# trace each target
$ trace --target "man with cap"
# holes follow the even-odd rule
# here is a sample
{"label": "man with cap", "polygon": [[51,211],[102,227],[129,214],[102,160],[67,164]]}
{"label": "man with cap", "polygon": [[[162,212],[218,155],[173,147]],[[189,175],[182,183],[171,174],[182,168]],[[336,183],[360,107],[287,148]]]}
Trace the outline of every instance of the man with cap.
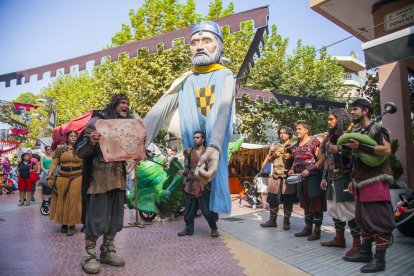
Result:
{"label": "man with cap", "polygon": [[[150,143],[158,133],[162,126],[182,139],[184,148],[194,148],[193,133],[199,130],[206,134],[206,149],[199,160],[196,175],[202,183],[211,183],[210,211],[218,213],[231,213],[231,202],[228,182],[227,153],[231,133],[232,111],[234,105],[235,85],[235,77],[229,69],[222,65],[223,39],[221,29],[215,22],[206,21],[196,24],[192,31],[190,43],[192,70],[185,73],[173,82],[170,88],[158,101],[147,114],[144,121],[147,131],[146,146]],[[171,126],[178,126],[174,131]],[[177,122],[173,123],[176,118]]]}
{"label": "man with cap", "polygon": [[[342,257],[345,261],[356,262],[362,262],[369,263],[360,268],[361,273],[370,273],[385,270],[385,253],[390,244],[393,229],[395,228],[395,221],[393,215],[389,186],[393,181],[389,160],[378,166],[367,166],[358,156],[354,155],[353,161],[352,180],[347,189],[354,194],[355,204],[355,218],[361,229],[361,245],[360,252],[355,255]],[[379,123],[375,123],[373,126],[365,130],[368,136],[376,141],[377,145],[374,146],[366,144],[355,139],[351,139],[345,145],[352,149],[358,149],[372,155],[390,156],[391,152],[390,139],[388,130],[383,127]],[[354,124],[360,126],[354,131],[359,132],[369,126],[373,109],[369,101],[362,99],[358,99],[351,103],[351,116]],[[372,243],[376,242],[376,251],[374,257],[372,251]]]}
{"label": "man with cap", "polygon": [[[99,144],[101,134],[96,131],[95,124],[98,119],[121,119],[130,118],[129,107],[129,100],[127,96],[123,94],[114,94],[110,102],[101,112],[95,112],[78,140],[77,151],[77,155],[83,159],[83,164],[82,173],[83,177],[82,190],[82,221],[84,224],[83,231],[85,235],[85,250],[82,259],[82,266],[85,272],[93,274],[99,272],[101,267],[101,263],[108,264],[114,266],[123,266],[125,263],[124,259],[116,254],[114,239],[117,232],[121,231],[123,227],[124,207],[124,203],[126,188],[126,161],[105,162]],[[95,255],[96,240],[103,235],[103,242],[100,248],[100,254],[99,263]]]}

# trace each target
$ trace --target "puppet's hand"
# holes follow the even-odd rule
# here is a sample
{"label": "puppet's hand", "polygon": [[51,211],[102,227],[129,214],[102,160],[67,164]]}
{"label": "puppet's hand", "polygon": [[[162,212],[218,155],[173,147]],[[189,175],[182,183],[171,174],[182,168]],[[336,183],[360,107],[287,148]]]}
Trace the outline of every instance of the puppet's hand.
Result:
{"label": "puppet's hand", "polygon": [[213,147],[207,147],[206,151],[205,152],[200,158],[199,162],[198,163],[198,167],[196,171],[198,171],[198,176],[202,182],[209,183],[215,175],[217,171],[220,157],[220,151]]}

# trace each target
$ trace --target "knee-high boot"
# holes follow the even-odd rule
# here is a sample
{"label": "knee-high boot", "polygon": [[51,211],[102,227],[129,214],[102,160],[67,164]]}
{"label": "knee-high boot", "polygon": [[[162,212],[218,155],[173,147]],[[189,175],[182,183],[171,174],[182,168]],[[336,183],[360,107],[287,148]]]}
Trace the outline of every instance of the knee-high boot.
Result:
{"label": "knee-high boot", "polygon": [[276,223],[279,208],[277,207],[273,208],[270,208],[270,217],[268,221],[264,223],[260,224],[260,226],[265,227],[277,227],[277,221]]}
{"label": "knee-high boot", "polygon": [[363,229],[361,229],[361,236],[362,240],[360,249],[359,253],[350,256],[346,256],[342,257],[344,261],[353,262],[358,262],[369,263],[372,259],[373,255],[372,251],[372,247],[373,237],[369,234],[367,230]]}
{"label": "knee-high boot", "polygon": [[386,251],[389,246],[391,238],[391,234],[387,233],[382,233],[384,234],[378,234],[374,237],[376,245],[376,251],[374,255],[374,258],[367,264],[362,267],[361,267],[360,271],[363,273],[372,273],[381,271],[385,270],[386,263],[385,262],[385,257]]}
{"label": "knee-high boot", "polygon": [[116,234],[104,234],[103,244],[101,245],[100,250],[101,250],[100,257],[100,262],[106,264],[108,264],[114,266],[124,266],[125,262],[123,258],[117,255],[116,256],[116,251],[114,243],[114,239]]}
{"label": "knee-high boot", "polygon": [[97,261],[96,256],[96,251],[95,249],[96,245],[97,237],[89,236],[90,235],[85,235],[85,250],[82,259],[82,267],[85,272],[89,274],[94,274],[99,273],[101,266],[101,264]]}
{"label": "knee-high boot", "polygon": [[284,215],[283,230],[290,230],[290,220],[291,214],[293,210],[293,204],[283,204],[284,211]]}
{"label": "knee-high boot", "polygon": [[307,238],[309,242],[310,241],[320,240],[321,231],[321,227],[323,219],[323,212],[313,212],[313,220],[315,225],[314,230],[314,232]]}

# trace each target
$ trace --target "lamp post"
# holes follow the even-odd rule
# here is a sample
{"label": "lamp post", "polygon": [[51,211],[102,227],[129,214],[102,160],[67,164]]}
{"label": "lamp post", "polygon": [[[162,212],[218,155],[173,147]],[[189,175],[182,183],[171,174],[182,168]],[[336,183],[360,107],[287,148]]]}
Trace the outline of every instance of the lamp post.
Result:
{"label": "lamp post", "polygon": [[53,98],[49,97],[45,96],[47,97],[37,99],[36,102],[44,104],[47,104],[48,110],[47,108],[48,114],[48,126],[53,129],[54,128],[57,126],[57,115],[58,105],[56,101]]}

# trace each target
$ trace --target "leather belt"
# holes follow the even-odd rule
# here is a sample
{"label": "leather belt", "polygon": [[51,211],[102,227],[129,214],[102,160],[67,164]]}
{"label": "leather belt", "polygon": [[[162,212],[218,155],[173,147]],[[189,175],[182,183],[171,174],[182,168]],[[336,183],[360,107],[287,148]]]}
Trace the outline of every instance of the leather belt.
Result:
{"label": "leather belt", "polygon": [[78,171],[82,169],[82,167],[80,166],[76,167],[61,167],[60,170],[66,172]]}

